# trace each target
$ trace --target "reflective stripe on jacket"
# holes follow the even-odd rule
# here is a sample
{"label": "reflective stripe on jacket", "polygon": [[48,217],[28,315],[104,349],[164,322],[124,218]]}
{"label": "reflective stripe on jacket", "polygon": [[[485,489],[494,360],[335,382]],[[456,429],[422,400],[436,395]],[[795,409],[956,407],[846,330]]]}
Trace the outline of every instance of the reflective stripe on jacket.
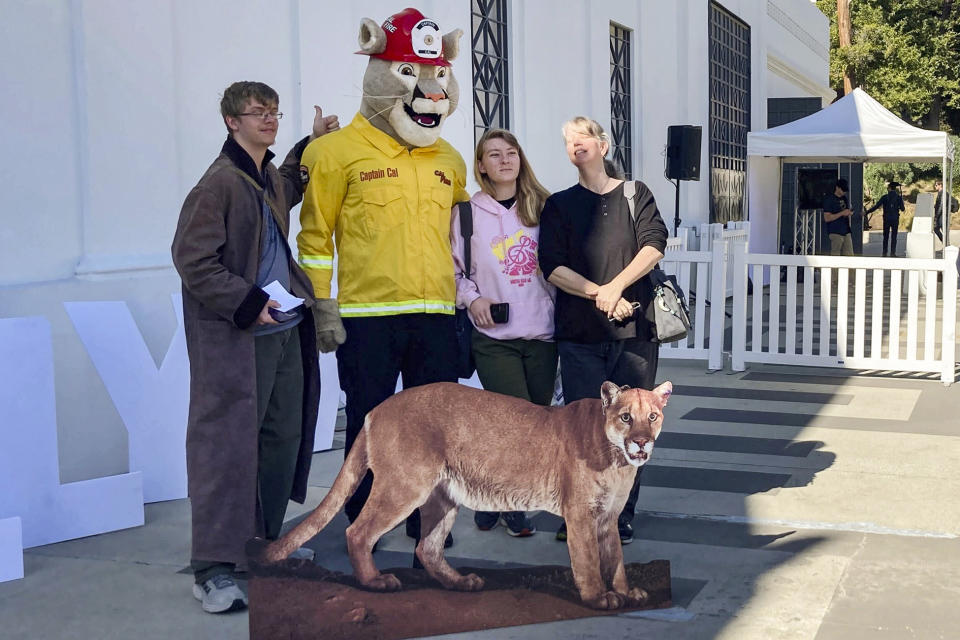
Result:
{"label": "reflective stripe on jacket", "polygon": [[311,279],[317,298],[330,298],[335,238],[338,268],[338,298],[341,314],[348,317],[393,315],[409,313],[453,313],[455,305],[454,269],[449,240],[451,206],[470,197],[465,191],[466,169],[462,156],[441,138],[433,145],[409,150],[371,124],[359,112],[348,126],[313,141],[303,154],[301,172],[309,175],[300,216],[302,231],[298,234],[299,262]]}

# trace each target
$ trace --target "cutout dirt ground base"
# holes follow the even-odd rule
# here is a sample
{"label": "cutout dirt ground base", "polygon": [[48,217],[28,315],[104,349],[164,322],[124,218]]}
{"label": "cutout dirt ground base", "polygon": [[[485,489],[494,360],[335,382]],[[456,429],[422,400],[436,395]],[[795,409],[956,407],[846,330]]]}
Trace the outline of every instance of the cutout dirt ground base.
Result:
{"label": "cutout dirt ground base", "polygon": [[295,640],[319,639],[390,640],[572,619],[671,606],[670,567],[667,560],[657,560],[644,564],[636,563],[625,565],[630,587],[640,586],[650,594],[644,606],[602,612],[582,606],[574,585],[570,568],[563,566],[545,566],[505,569],[459,569],[465,573],[473,572],[484,578],[486,585],[482,591],[468,593],[445,590],[422,570],[406,568],[380,570],[395,574],[404,586],[402,591],[390,593],[370,592],[359,587],[352,575],[329,571],[321,566],[302,560],[287,560],[274,566],[257,563],[260,547],[254,542],[247,548],[251,558],[249,589],[249,619],[251,640],[281,638]]}

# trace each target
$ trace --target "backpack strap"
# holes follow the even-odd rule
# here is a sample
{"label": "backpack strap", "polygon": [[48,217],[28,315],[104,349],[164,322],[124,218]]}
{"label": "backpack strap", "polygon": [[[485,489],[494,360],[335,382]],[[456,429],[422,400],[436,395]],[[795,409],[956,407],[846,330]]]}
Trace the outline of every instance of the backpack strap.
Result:
{"label": "backpack strap", "polygon": [[464,241],[463,254],[465,270],[464,274],[468,279],[471,275],[471,238],[473,234],[472,207],[470,201],[457,203],[459,218],[460,234]]}

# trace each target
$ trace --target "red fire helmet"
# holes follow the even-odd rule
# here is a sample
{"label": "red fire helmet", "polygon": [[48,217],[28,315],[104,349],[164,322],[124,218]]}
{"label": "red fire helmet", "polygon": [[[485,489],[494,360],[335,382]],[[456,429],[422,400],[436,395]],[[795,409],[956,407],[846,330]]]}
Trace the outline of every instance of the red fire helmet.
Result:
{"label": "red fire helmet", "polygon": [[439,66],[450,66],[449,62],[443,57],[442,36],[438,23],[425,17],[415,8],[407,8],[387,18],[381,26],[386,35],[386,47],[382,53],[370,55],[384,60],[417,63]]}

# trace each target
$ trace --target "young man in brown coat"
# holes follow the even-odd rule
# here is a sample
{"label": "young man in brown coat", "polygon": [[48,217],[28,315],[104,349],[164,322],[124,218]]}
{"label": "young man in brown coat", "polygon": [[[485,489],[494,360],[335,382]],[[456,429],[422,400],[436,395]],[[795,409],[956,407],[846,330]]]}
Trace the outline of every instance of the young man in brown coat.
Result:
{"label": "young man in brown coat", "polygon": [[[315,330],[315,300],[311,283],[293,259],[287,241],[290,209],[302,199],[300,157],[308,141],[338,127],[336,116],[324,117],[317,106],[312,135],[295,145],[279,170],[270,161],[281,115],[276,91],[261,82],[236,82],[224,91],[220,109],[229,134],[220,154],[185,199],[172,247],[173,261],[182,280],[185,331],[190,362],[190,404],[186,444],[188,484],[192,513],[192,566],[195,575],[194,594],[206,612],[217,613],[245,608],[247,601],[234,576],[246,569],[244,545],[251,536],[278,537],[288,500],[304,501],[320,393]],[[284,314],[264,288],[275,282],[304,302]]]}

